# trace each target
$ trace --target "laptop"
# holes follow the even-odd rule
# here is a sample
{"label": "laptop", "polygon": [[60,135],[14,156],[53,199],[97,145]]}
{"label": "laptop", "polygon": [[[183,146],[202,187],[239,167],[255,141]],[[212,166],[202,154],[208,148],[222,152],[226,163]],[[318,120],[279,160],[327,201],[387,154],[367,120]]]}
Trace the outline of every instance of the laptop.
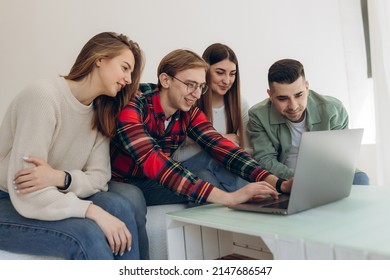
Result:
{"label": "laptop", "polygon": [[229,208],[240,210],[267,213],[286,215],[292,214],[336,201],[349,196],[354,176],[356,163],[358,158],[363,134],[363,129],[346,129],[342,130],[337,130],[309,132],[302,133],[302,137],[295,171],[293,184],[290,195],[280,195],[278,201],[270,197],[233,206]]}

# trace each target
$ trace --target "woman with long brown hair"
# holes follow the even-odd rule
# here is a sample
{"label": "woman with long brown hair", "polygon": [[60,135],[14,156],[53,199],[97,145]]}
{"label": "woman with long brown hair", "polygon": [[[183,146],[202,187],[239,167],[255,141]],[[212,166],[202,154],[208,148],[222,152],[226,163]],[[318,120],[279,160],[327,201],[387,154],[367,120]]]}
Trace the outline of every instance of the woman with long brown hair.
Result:
{"label": "woman with long brown hair", "polygon": [[138,232],[133,206],[129,201],[116,193],[108,191],[108,182],[111,176],[109,152],[109,140],[116,133],[116,121],[120,111],[137,89],[143,66],[143,56],[138,44],[123,35],[105,31],[91,38],[82,49],[68,75],[51,79],[37,81],[23,90],[11,103],[4,117],[0,132],[0,249],[20,253],[31,254],[69,259],[139,259]]}
{"label": "woman with long brown hair", "polygon": [[210,65],[206,78],[209,89],[198,102],[198,106],[208,117],[216,129],[220,132],[227,138],[231,140],[243,148],[247,148],[246,125],[248,121],[248,104],[241,98],[240,81],[240,74],[238,60],[232,49],[226,45],[219,43],[215,43],[206,48],[202,56],[205,61]]}

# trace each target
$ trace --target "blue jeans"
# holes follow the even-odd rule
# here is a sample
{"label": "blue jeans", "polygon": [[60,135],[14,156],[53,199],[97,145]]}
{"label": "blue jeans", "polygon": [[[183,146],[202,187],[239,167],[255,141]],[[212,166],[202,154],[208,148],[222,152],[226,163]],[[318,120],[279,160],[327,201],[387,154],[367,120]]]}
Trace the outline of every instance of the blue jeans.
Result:
{"label": "blue jeans", "polygon": [[[205,152],[200,152],[181,164],[200,178],[225,191],[232,192],[249,183],[238,176],[232,173],[220,164],[213,160],[210,155]],[[146,178],[139,179],[135,178],[128,182],[139,187],[143,192],[147,206],[181,203],[189,203],[190,206],[193,206],[192,201],[188,198],[180,196],[171,190],[159,184],[157,181]]]}
{"label": "blue jeans", "polygon": [[150,259],[149,254],[149,244],[148,237],[146,229],[146,217],[147,209],[145,199],[141,190],[137,187],[133,185],[114,181],[110,181],[108,187],[109,185],[109,191],[119,194],[127,200],[132,206],[135,212],[135,219],[137,224],[138,232],[138,240],[140,255],[140,260],[146,260]]}
{"label": "blue jeans", "polygon": [[202,151],[182,163],[182,165],[202,179],[225,191],[229,192],[233,192],[241,188],[249,183],[249,182],[243,179],[242,178],[226,169],[223,165],[217,162],[206,152]]}
{"label": "blue jeans", "polygon": [[131,204],[125,199],[116,193],[108,192],[100,192],[86,198],[116,217],[125,223],[132,235],[132,248],[130,252],[126,251],[122,256],[114,255],[100,227],[92,220],[85,218],[69,218],[57,221],[44,221],[26,218],[20,215],[14,208],[10,200],[9,194],[0,190],[0,249],[16,253],[47,256],[52,256],[65,259],[86,260],[117,260],[139,259],[138,233],[134,215],[134,210]]}
{"label": "blue jeans", "polygon": [[354,175],[353,182],[352,184],[355,185],[369,185],[369,179],[368,175],[364,172],[360,171],[356,171]]}

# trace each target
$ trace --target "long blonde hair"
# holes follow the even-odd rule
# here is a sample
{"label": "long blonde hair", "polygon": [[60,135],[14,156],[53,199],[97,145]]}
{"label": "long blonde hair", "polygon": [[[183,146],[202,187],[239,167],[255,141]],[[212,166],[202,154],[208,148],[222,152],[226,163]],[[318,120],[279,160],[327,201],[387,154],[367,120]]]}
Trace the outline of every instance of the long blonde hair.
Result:
{"label": "long blonde hair", "polygon": [[131,75],[132,83],[126,85],[116,97],[111,97],[104,95],[98,97],[93,101],[94,111],[94,117],[91,128],[96,129],[104,135],[111,138],[116,134],[116,122],[120,111],[138,89],[139,84],[144,65],[144,60],[142,51],[137,43],[131,40],[125,35],[112,32],[104,32],[94,36],[84,45],[77,58],[68,75],[63,78],[75,81],[81,80],[90,74],[94,69],[96,61],[102,58],[113,58],[121,54],[122,51],[127,48],[133,53],[135,61],[134,69]]}

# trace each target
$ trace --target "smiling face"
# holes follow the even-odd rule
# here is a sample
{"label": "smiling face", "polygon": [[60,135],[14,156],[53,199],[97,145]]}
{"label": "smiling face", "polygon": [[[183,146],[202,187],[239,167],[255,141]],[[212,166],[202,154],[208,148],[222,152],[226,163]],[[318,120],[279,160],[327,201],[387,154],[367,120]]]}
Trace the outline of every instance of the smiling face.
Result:
{"label": "smiling face", "polygon": [[162,85],[161,96],[161,102],[167,117],[171,116],[174,113],[178,110],[189,111],[191,108],[201,96],[201,88],[199,87],[193,92],[189,94],[187,85],[183,83],[191,83],[199,85],[204,84],[206,80],[205,76],[207,71],[203,68],[193,68],[177,72],[175,76],[177,79],[170,76],[165,73],[160,74],[160,81]]}
{"label": "smiling face", "polygon": [[308,81],[305,81],[301,75],[295,82],[290,84],[273,82],[271,85],[271,89],[268,89],[267,91],[271,100],[277,111],[289,120],[293,122],[299,122],[303,120],[305,111],[307,106],[307,100],[309,92],[309,85]]}
{"label": "smiling face", "polygon": [[209,73],[210,80],[209,85],[213,94],[217,94],[222,96],[226,94],[228,90],[232,87],[236,77],[236,64],[229,60],[230,59],[226,59],[221,61],[210,66]]}
{"label": "smiling face", "polygon": [[98,74],[100,80],[101,92],[106,95],[114,97],[116,96],[118,92],[122,90],[126,84],[132,84],[131,76],[135,65],[135,61],[133,53],[128,49],[124,49],[118,56],[111,58],[105,58],[99,59],[96,63]]}

